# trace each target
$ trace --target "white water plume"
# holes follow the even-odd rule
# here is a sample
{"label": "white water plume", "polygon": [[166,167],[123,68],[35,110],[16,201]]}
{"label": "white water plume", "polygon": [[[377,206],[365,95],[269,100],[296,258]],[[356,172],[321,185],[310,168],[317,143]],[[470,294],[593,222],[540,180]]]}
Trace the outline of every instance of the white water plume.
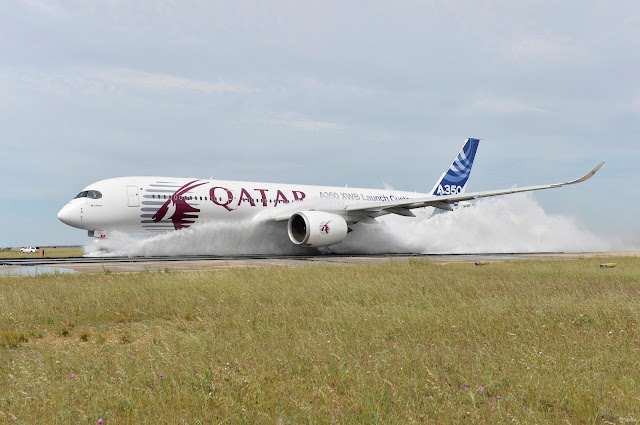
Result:
{"label": "white water plume", "polygon": [[[597,236],[578,223],[572,216],[547,214],[536,201],[531,193],[483,199],[466,208],[459,208],[453,211],[429,216],[430,209],[425,209],[425,214],[414,219],[389,215],[381,218],[379,226],[355,225],[352,237],[324,252],[346,253],[355,250],[368,253],[381,253],[386,252],[440,254],[508,253],[555,252],[589,252],[608,251],[614,249],[614,243]],[[371,232],[358,232],[358,226],[371,228]]]}
{"label": "white water plume", "polygon": [[[341,244],[319,249],[324,253],[358,253],[371,254],[394,253],[422,253],[433,254],[559,252],[591,252],[612,250],[617,243],[601,238],[583,227],[573,217],[546,213],[531,194],[523,194],[480,200],[470,207],[431,216],[431,209],[414,210],[419,217],[412,218],[390,215],[379,218],[380,225],[356,224]],[[149,237],[132,236],[120,233],[109,234],[107,239],[86,245],[84,248],[87,256],[156,256],[171,255],[310,254],[317,253],[312,249],[299,247],[289,241],[285,222],[273,223],[243,221],[238,223],[222,222],[197,225],[190,228]]]}
{"label": "white water plume", "polygon": [[153,236],[134,235],[117,232],[109,233],[107,238],[97,240],[83,247],[86,256],[168,256],[191,255],[231,255],[254,254],[275,254],[287,255],[317,253],[317,251],[308,249],[295,245],[289,241],[285,222],[281,223],[258,223],[247,220],[236,222],[214,222],[196,225],[177,231],[171,231]]}

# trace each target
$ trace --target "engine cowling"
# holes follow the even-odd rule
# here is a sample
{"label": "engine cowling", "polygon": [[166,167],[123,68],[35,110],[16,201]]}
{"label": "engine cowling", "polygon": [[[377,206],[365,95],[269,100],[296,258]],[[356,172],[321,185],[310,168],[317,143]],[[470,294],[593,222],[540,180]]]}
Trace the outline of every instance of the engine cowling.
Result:
{"label": "engine cowling", "polygon": [[290,240],[295,244],[310,247],[320,247],[332,245],[342,242],[345,239],[348,232],[348,227],[344,218],[338,215],[319,211],[302,211],[294,214],[289,218],[288,225],[288,232]]}

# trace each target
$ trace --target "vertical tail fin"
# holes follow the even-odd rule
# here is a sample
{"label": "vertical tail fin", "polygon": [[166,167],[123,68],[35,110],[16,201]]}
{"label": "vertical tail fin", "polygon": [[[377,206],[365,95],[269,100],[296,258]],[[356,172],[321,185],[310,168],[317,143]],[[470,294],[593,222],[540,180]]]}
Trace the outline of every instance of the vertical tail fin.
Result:
{"label": "vertical tail fin", "polygon": [[431,192],[434,195],[449,195],[453,194],[464,193],[473,163],[480,139],[468,138],[449,168],[443,173],[439,180],[435,185]]}

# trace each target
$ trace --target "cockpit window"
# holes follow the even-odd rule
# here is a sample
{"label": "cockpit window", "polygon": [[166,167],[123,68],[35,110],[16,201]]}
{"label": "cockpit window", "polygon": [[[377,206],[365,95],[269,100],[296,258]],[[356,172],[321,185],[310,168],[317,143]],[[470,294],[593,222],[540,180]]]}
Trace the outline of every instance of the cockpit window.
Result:
{"label": "cockpit window", "polygon": [[86,197],[90,199],[100,199],[102,196],[101,192],[94,190],[90,190],[88,191],[84,191],[79,193],[75,198],[75,199],[82,198]]}

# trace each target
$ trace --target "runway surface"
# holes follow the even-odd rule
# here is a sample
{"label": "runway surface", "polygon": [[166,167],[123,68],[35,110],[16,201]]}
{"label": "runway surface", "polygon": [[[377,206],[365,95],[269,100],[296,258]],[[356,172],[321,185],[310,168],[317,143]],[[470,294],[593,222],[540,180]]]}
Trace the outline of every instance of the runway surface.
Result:
{"label": "runway surface", "polygon": [[0,275],[30,275],[46,273],[98,273],[107,271],[118,272],[154,271],[161,270],[206,270],[225,269],[235,267],[261,267],[277,265],[284,266],[296,266],[312,264],[347,264],[380,263],[391,261],[398,262],[420,259],[442,264],[464,262],[474,263],[522,260],[563,259],[587,257],[640,256],[640,252],[569,253],[539,253],[463,254],[395,254],[373,255],[300,255],[291,256],[271,255],[223,256],[185,256],[163,257],[89,257],[53,258],[0,259]]}

